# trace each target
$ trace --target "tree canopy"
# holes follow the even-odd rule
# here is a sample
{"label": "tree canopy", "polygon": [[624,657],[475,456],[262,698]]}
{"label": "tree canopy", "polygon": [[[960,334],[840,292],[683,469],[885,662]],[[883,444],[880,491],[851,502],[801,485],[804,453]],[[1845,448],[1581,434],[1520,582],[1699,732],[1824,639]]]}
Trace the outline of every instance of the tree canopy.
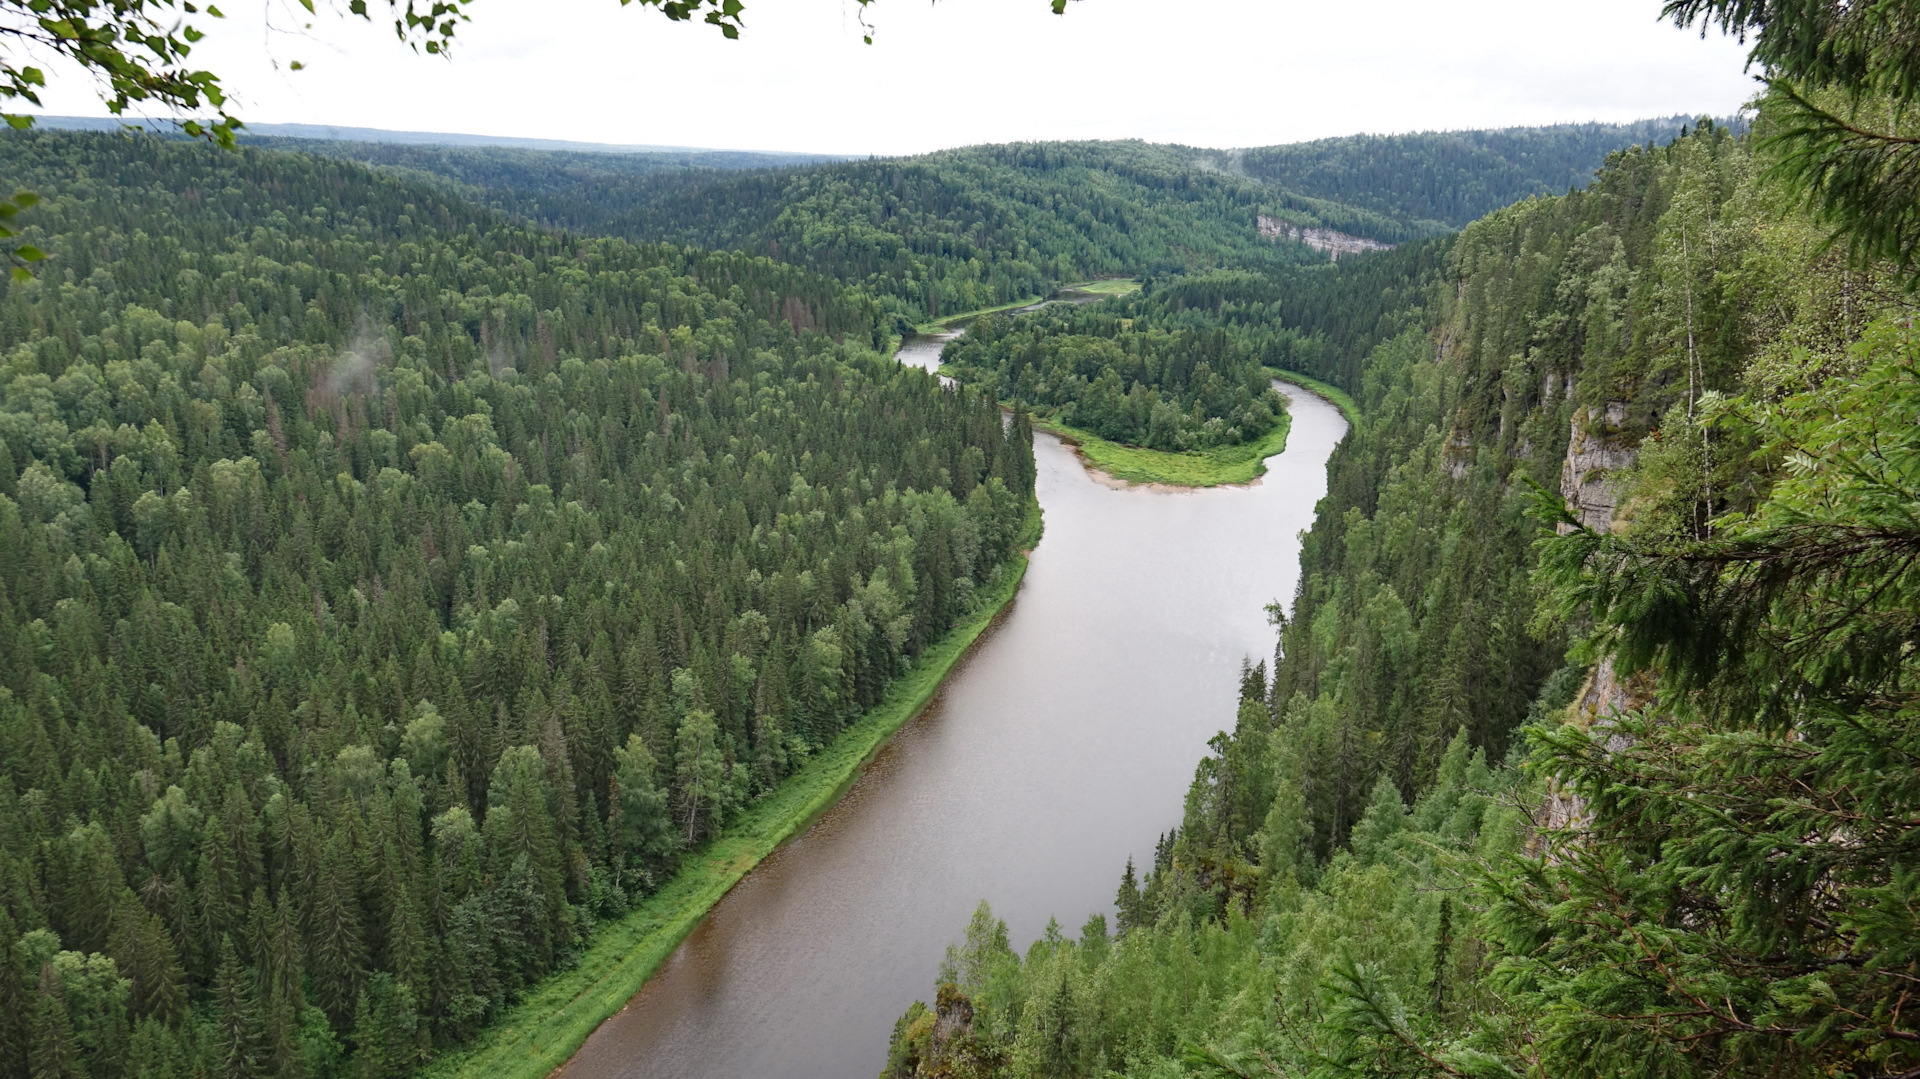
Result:
{"label": "tree canopy", "polygon": [[1004,423],[994,401],[890,360],[876,303],[841,284],[762,257],[555,235],[351,162],[177,141],[27,132],[0,141],[6,171],[51,192],[31,228],[60,259],[0,294],[0,791],[0,1076],[398,1076],[474,1031],[568,959],[597,922],[619,916],[669,878],[683,851],[701,843],[827,745],[999,581],[1032,505],[1031,431]]}

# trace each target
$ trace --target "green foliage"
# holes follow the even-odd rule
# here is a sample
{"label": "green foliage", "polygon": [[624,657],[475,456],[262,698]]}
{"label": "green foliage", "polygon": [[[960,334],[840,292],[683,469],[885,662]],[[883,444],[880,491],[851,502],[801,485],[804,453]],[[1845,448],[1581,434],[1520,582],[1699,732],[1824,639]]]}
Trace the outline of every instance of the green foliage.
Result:
{"label": "green foliage", "polygon": [[1917,136],[1907,113],[1920,94],[1920,11],[1902,0],[1843,4],[1756,2],[1752,0],[1668,0],[1663,13],[1679,25],[1719,26],[1724,32],[1754,36],[1749,63],[1761,66],[1767,88],[1759,103],[1764,147],[1773,159],[1771,175],[1846,247],[1855,266],[1864,268],[1884,259],[1905,277],[1909,289],[1920,283],[1920,218],[1915,212],[1914,156]]}
{"label": "green foliage", "polygon": [[[699,167],[749,165],[733,159],[547,154],[406,147],[319,147],[320,151],[446,178],[462,196],[567,230],[769,254],[860,286],[881,301],[897,333],[957,314],[1024,302],[1086,278],[1234,264],[1258,268],[1320,263],[1323,256],[1297,244],[1274,244],[1257,230],[1260,215],[1390,242],[1412,241],[1463,224],[1478,213],[1585,179],[1616,149],[1677,131],[1678,120],[1612,127],[1599,125],[1319,142],[1222,154],[1204,149],[1133,142],[1041,143],[966,148],[901,159],[726,172]],[[1442,207],[1433,201],[1450,190],[1469,202]]]}
{"label": "green foliage", "polygon": [[1905,270],[1913,280],[1920,280],[1920,216],[1914,209],[1918,189],[1913,178],[1919,138],[1901,103],[1885,98],[1848,101],[1839,94],[1804,90],[1776,79],[1764,100],[1765,135],[1776,158],[1772,169],[1813,211],[1815,220],[1831,229],[1834,240],[1842,242],[1856,266],[1886,259]]}
{"label": "green foliage", "polygon": [[995,395],[1108,440],[1172,453],[1259,441],[1283,421],[1284,402],[1271,387],[1260,338],[1209,313],[1191,309],[1177,288],[1172,296],[1150,290],[1137,299],[1082,305],[1056,305],[1015,318],[983,317],[942,352],[943,367],[962,382],[990,387]]}
{"label": "green foliage", "polygon": [[1360,135],[1239,151],[1235,163],[1250,175],[1282,189],[1376,213],[1405,223],[1426,223],[1456,229],[1505,206],[1531,197],[1559,195],[1588,184],[1607,156],[1630,145],[1670,141],[1692,118],[1676,116],[1617,125],[1597,123],[1396,135]]}
{"label": "green foliage", "polygon": [[[1358,385],[1359,421],[1334,458],[1271,682],[1256,665],[1242,681],[1239,713],[1196,770],[1179,830],[1161,839],[1147,874],[1129,864],[1118,894],[1120,939],[1042,940],[994,979],[954,980],[969,1009],[920,1010],[896,1032],[892,1075],[940,1075],[967,1031],[980,1075],[1903,1076],[1919,1063],[1903,1001],[1920,964],[1914,952],[1914,656],[1920,606],[1920,346],[1884,263],[1856,276],[1822,248],[1820,229],[1757,186],[1746,146],[1706,125],[1668,147],[1622,153],[1586,192],[1512,207],[1466,228],[1446,250],[1442,276],[1410,259],[1399,287],[1426,300],[1407,331],[1375,337]],[[1314,273],[1332,297],[1375,270],[1364,259]],[[1545,538],[1527,511],[1538,502],[1564,534]],[[1382,332],[1356,311],[1350,341]]]}
{"label": "green foliage", "polygon": [[[40,199],[33,192],[19,191],[10,199],[0,200],[0,241],[16,240],[19,236],[17,218],[21,212],[37,204]],[[33,245],[22,243],[7,244],[6,258],[12,263],[9,272],[14,281],[23,282],[31,277],[30,265],[45,259],[45,252]]]}
{"label": "green foliage", "polygon": [[[0,655],[0,903],[16,940],[85,958],[79,982],[55,959],[23,957],[19,1046],[49,1074],[121,1075],[139,1039],[154,1063],[235,1074],[400,1075],[475,1032],[581,953],[593,930],[666,882],[691,845],[725,829],[876,705],[909,667],[1001,593],[1033,492],[1030,431],[1004,425],[993,401],[886,360],[877,306],[840,285],[765,259],[557,237],[350,163],[175,142],[24,133],[0,143],[10,173],[58,194],[34,214],[50,270],[0,295]],[[100,970],[118,970],[116,991],[92,990]]]}
{"label": "green foliage", "polygon": [[1879,0],[1843,5],[1755,0],[1667,0],[1661,14],[1680,26],[1718,27],[1723,33],[1754,38],[1749,61],[1772,75],[1821,87],[1838,86],[1858,87],[1865,92],[1909,99],[1920,92],[1920,53],[1913,48],[1920,40],[1920,15],[1900,0]]}
{"label": "green foliage", "polygon": [[1599,537],[1578,530],[1548,545],[1547,573],[1594,625],[1594,643],[1659,674],[1658,705],[1599,723],[1546,730],[1537,739],[1536,762],[1589,805],[1590,822],[1555,839],[1555,858],[1523,864],[1502,883],[1496,908],[1506,985],[1541,1015],[1543,1054],[1590,1073],[1625,1067],[1683,1075],[1760,1068],[1779,1074],[1900,1074],[1920,1063],[1903,1003],[1919,959],[1914,884],[1920,873],[1912,826],[1920,796],[1913,767],[1920,716],[1915,647],[1920,625],[1920,347],[1906,322],[1878,324],[1860,344],[1861,375],[1727,413],[1720,424],[1756,428],[1761,458],[1780,468],[1768,496],[1750,512],[1722,515],[1712,536]]}

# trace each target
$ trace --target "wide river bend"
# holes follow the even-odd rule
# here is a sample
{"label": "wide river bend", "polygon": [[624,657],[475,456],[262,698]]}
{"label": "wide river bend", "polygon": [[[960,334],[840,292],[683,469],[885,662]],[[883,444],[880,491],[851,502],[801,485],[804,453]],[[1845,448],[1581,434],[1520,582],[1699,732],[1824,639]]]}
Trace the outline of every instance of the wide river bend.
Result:
{"label": "wide river bend", "polygon": [[[893,1022],[913,999],[930,999],[940,959],[981,899],[988,899],[1022,952],[1054,916],[1071,936],[1092,911],[1109,914],[1124,862],[1150,863],[1156,838],[1179,821],[1185,789],[1212,733],[1233,724],[1240,663],[1271,656],[1275,639],[1262,607],[1292,598],[1298,573],[1298,540],[1325,488],[1325,463],[1347,424],[1332,404],[1283,384],[1294,417],[1286,447],[1254,486],[1191,491],[1112,487],[1097,481],[1059,439],[1036,433],[1039,495],[1046,529],[1017,597],[952,673],[932,704],[884,749],[843,799],[802,836],[771,855],[725,897],[628,1005],[596,1031],[560,1073],[566,1079],[869,1079],[881,1070]],[[936,368],[940,343],[921,338],[901,348],[901,361]]]}

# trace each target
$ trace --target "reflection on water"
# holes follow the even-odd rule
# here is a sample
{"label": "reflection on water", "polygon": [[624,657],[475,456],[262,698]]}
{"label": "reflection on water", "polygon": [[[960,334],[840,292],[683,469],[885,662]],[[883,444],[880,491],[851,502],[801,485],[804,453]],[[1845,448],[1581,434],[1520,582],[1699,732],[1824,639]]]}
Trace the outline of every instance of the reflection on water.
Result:
{"label": "reflection on water", "polygon": [[[1068,448],[1040,433],[1035,445],[1046,531],[1017,598],[956,670],[931,706],[887,747],[844,799],[802,837],[771,856],[726,897],[627,1007],[601,1027],[563,1070],[566,1079],[844,1079],[878,1074],[894,1021],[912,1000],[929,998],[940,959],[983,897],[1007,921],[1017,950],[1039,936],[1052,915],[1072,934],[1092,911],[1108,913],[1124,862],[1150,860],[1157,836],[1178,822],[1185,789],[1209,735],[1232,724],[1240,661],[1270,656],[1274,641],[1262,605],[1295,592],[1299,534],[1325,488],[1324,463],[1346,426],[1336,410],[1318,398],[1284,386],[1293,400],[1293,426],[1286,450],[1254,487],[1188,492],[1111,489],[1092,481]],[[939,343],[922,338],[902,348],[902,361],[936,367]]]}
{"label": "reflection on water", "polygon": [[[917,335],[904,340],[895,357],[903,364],[919,367],[931,372],[937,372],[940,366],[940,356],[945,344],[960,336],[959,332],[930,335]],[[952,381],[943,377],[944,383]]]}

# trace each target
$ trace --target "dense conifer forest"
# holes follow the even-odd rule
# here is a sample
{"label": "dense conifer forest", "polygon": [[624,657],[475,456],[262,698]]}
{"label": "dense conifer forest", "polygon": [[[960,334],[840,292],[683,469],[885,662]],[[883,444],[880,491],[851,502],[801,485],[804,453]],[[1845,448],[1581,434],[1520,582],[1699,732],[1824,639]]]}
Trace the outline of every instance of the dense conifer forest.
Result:
{"label": "dense conifer forest", "polygon": [[[1272,371],[1324,379],[1356,399],[1272,654],[1248,665],[1172,829],[1117,871],[1116,917],[1048,931],[1021,955],[985,902],[893,1035],[882,1077],[1920,1077],[1912,1004],[1920,942],[1920,365],[1906,111],[1920,63],[1885,72],[1872,26],[1755,47],[1773,82],[1757,128],[1697,120],[1342,139],[1231,152],[1133,142],[1016,144],[775,169],[759,159],[256,141],[236,152],[150,137],[7,132],[0,173],[45,197],[10,202],[6,237],[53,253],[0,288],[0,1079],[399,1079],[477,1038],[542,985],[552,991],[596,939],[779,790],[898,685],[1003,602],[1037,516],[1031,411],[1115,441],[1166,452],[1245,446],[1284,429]],[[1141,278],[1130,296],[978,318],[945,355],[953,386],[885,354],[912,327],[1108,275]],[[1262,233],[1262,216],[1396,244],[1341,261]],[[1683,20],[1741,5],[1674,0]]]}
{"label": "dense conifer forest", "polygon": [[1303,227],[1323,227],[1386,242],[1402,242],[1449,231],[1490,210],[1535,194],[1557,194],[1586,181],[1609,153],[1628,145],[1673,137],[1683,118],[1626,125],[1585,125],[1337,140],[1232,152],[1136,142],[1038,143],[973,147],[907,158],[770,169],[749,168],[750,156],[535,154],[522,151],[306,143],[311,150],[447,178],[464,197],[566,230],[769,255],[860,286],[882,303],[899,328],[1048,293],[1062,284],[1158,269],[1203,269],[1227,261],[1260,266],[1316,262],[1325,256],[1261,237],[1255,225],[1262,213]]}
{"label": "dense conifer forest", "polygon": [[1373,344],[1425,318],[1424,304],[1453,240],[1438,237],[1338,267],[1325,263],[1252,269],[1246,267],[1148,275],[1137,293],[1096,303],[1048,306],[1036,312],[982,316],[942,351],[945,371],[1081,431],[1116,442],[1170,452],[1256,442],[1278,423],[1284,406],[1269,385],[1273,371],[1303,374],[1343,388],[1358,386],[1358,372]]}
{"label": "dense conifer forest", "polygon": [[[990,387],[1000,399],[1048,411],[1063,422],[1112,441],[1170,452],[1256,441],[1278,424],[1285,408],[1263,367],[1262,342],[1229,332],[1209,317],[1184,318],[1183,301],[1193,290],[1176,286],[1139,299],[1080,306],[1055,306],[1018,318],[982,317],[942,352],[943,369],[964,382]],[[1178,278],[1185,287],[1196,279]]]}
{"label": "dense conifer forest", "polygon": [[0,146],[7,175],[50,195],[34,209],[35,238],[59,257],[0,304],[0,940],[0,1074],[7,1076],[397,1076],[480,1026],[672,871],[676,860],[830,740],[997,581],[1032,500],[1031,434],[982,397],[885,358],[879,306],[844,286],[762,257],[559,237],[338,160],[96,135],[10,135]]}
{"label": "dense conifer forest", "polygon": [[1679,116],[1630,124],[1584,124],[1381,136],[1372,134],[1241,150],[1232,161],[1241,171],[1270,185],[1308,197],[1356,207],[1406,222],[1433,222],[1455,229],[1529,196],[1556,195],[1588,185],[1601,160],[1627,146],[1668,141],[1693,118]]}
{"label": "dense conifer forest", "polygon": [[1180,826],[1120,876],[1117,925],[1096,914],[1075,938],[1055,926],[1021,956],[985,903],[949,954],[930,1007],[916,1003],[897,1024],[887,1076],[1912,1076],[1920,1062],[1906,1005],[1920,963],[1915,916],[1916,516],[1920,407],[1914,301],[1898,265],[1853,263],[1763,172],[1746,137],[1705,124],[1684,138],[1615,155],[1590,189],[1492,213],[1447,242],[1269,279],[1280,304],[1358,300],[1294,331],[1323,341],[1323,374],[1356,394],[1362,419],[1336,452],[1276,657],[1244,670],[1238,713],[1196,770]]}

